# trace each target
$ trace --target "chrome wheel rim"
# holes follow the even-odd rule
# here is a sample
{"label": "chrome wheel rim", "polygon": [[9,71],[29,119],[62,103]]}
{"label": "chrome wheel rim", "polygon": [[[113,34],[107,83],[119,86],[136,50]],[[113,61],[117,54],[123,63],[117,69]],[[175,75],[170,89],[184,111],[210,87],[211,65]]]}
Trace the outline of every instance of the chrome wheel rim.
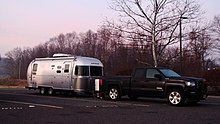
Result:
{"label": "chrome wheel rim", "polygon": [[112,88],[109,92],[109,95],[111,99],[117,99],[118,96],[118,92],[116,88]]}
{"label": "chrome wheel rim", "polygon": [[182,98],[181,99],[181,94],[179,92],[175,91],[171,92],[169,95],[169,99],[170,103],[176,105],[180,103]]}

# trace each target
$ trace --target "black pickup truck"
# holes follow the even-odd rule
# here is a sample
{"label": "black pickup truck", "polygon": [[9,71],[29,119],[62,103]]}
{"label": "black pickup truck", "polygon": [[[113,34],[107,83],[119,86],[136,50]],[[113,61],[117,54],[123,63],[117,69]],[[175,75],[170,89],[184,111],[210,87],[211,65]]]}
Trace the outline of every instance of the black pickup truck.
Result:
{"label": "black pickup truck", "polygon": [[96,91],[99,97],[107,96],[112,100],[117,100],[126,95],[131,99],[136,99],[139,97],[148,97],[167,98],[168,102],[172,105],[176,105],[177,106],[182,105],[185,103],[191,103],[196,104],[200,100],[204,100],[207,96],[207,86],[205,80],[200,78],[189,77],[185,77],[181,76],[172,70],[167,68],[136,68],[133,72],[132,76],[123,76],[105,77],[102,79],[98,79],[96,82],[96,87],[95,91]]}

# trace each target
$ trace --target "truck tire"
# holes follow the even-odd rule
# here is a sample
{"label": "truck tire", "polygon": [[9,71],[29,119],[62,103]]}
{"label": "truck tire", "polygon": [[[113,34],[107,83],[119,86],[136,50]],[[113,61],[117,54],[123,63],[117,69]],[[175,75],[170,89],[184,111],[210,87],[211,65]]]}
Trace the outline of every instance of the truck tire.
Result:
{"label": "truck tire", "polygon": [[116,86],[111,86],[109,89],[108,95],[111,100],[117,100],[121,98],[119,97],[121,97],[119,88]]}
{"label": "truck tire", "polygon": [[45,95],[46,93],[46,88],[42,87],[40,87],[40,93],[41,95]]}
{"label": "truck tire", "polygon": [[167,97],[168,101],[171,105],[178,106],[183,105],[183,104],[185,101],[184,95],[182,91],[177,89],[173,89],[169,91]]}

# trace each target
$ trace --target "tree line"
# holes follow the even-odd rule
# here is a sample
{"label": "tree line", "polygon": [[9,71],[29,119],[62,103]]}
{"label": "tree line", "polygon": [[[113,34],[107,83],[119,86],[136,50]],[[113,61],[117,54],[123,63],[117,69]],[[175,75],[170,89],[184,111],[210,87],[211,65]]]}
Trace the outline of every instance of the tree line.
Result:
{"label": "tree line", "polygon": [[[29,64],[33,59],[41,57],[52,57],[56,53],[65,53],[74,55],[94,57],[100,59],[104,65],[105,72],[107,75],[122,74],[130,74],[133,68],[139,66],[153,66],[153,60],[151,56],[151,50],[150,43],[146,43],[140,38],[138,41],[138,36],[134,36],[136,38],[128,42],[124,35],[122,31],[116,31],[106,26],[102,26],[100,29],[95,32],[89,30],[85,33],[78,34],[75,32],[65,34],[61,34],[57,36],[52,38],[48,41],[42,44],[40,44],[32,48],[22,48],[18,47],[6,53],[7,60],[6,64],[7,64],[6,68],[11,76],[17,78],[26,78],[26,74],[27,68]],[[184,44],[183,51],[183,61],[184,69],[183,74],[194,75],[201,75],[203,70],[210,68],[215,67],[215,63],[214,59],[207,58],[211,49],[213,49],[213,44],[210,35],[204,30],[198,31],[194,30],[186,36],[190,40]],[[174,45],[167,48],[163,53],[161,59],[158,60],[158,66],[169,67],[177,71],[180,71],[180,62],[179,45]]]}
{"label": "tree line", "polygon": [[[220,16],[216,16],[211,24],[203,25],[199,22],[199,17],[200,13],[198,4],[192,0],[185,0],[181,1],[177,0],[132,0],[112,0],[111,8],[119,13],[121,18],[119,20],[117,24],[109,20],[95,31],[88,30],[87,32],[79,34],[75,32],[64,34],[63,33],[50,39],[44,43],[38,45],[32,48],[22,48],[18,47],[6,53],[7,60],[7,64],[6,68],[11,76],[17,78],[26,78],[26,73],[28,65],[34,58],[41,57],[52,57],[53,54],[58,53],[64,53],[82,56],[94,57],[100,59],[104,65],[104,70],[106,75],[125,74],[130,74],[134,67],[140,67],[145,66],[158,67],[162,66],[171,68],[184,75],[195,76],[202,76],[204,71],[210,68],[216,67],[216,57],[211,55],[214,52],[219,54],[220,48],[219,40],[220,34]],[[180,37],[182,38],[183,44],[181,54],[179,45]],[[181,22],[184,28],[182,35],[179,34]],[[191,19],[183,20],[185,16]],[[182,70],[180,69],[182,64]]]}

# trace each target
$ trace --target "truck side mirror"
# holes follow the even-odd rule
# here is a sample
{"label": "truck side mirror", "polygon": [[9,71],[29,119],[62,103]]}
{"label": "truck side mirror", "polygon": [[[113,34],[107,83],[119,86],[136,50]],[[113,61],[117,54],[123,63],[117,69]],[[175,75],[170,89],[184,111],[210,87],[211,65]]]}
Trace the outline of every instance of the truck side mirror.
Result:
{"label": "truck side mirror", "polygon": [[155,74],[154,77],[160,81],[164,78],[163,77],[161,74]]}

